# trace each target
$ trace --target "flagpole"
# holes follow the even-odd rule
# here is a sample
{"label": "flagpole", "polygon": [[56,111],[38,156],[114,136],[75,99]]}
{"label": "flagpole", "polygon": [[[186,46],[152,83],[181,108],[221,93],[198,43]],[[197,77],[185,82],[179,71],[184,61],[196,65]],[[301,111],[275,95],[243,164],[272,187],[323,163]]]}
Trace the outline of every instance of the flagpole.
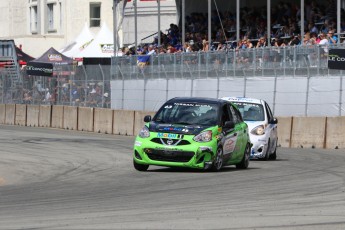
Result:
{"label": "flagpole", "polygon": [[117,48],[116,46],[117,42],[117,9],[116,11],[117,4],[117,0],[113,0],[113,46],[114,57],[116,56]]}

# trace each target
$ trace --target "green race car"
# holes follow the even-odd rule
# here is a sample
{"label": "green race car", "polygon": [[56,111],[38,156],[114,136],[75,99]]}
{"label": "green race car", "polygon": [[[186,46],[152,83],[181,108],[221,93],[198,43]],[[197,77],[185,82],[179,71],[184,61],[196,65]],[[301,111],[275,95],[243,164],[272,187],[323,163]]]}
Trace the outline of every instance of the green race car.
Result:
{"label": "green race car", "polygon": [[133,164],[135,169],[141,171],[146,171],[150,165],[173,167],[186,167],[200,169],[218,171],[224,166],[229,165],[236,165],[236,168],[240,168],[244,169],[248,167],[249,163],[251,145],[248,133],[248,128],[236,106],[230,102],[220,99],[204,98],[185,97],[170,99],[161,107],[152,119],[148,114],[144,119],[146,123],[136,138],[134,146]]}

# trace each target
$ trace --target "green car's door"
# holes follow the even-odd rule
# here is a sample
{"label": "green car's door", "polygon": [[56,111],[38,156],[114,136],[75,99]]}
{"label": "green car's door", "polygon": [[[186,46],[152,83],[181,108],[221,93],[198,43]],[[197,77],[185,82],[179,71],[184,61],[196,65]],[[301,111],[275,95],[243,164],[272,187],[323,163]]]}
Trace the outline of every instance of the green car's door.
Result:
{"label": "green car's door", "polygon": [[244,122],[239,111],[232,105],[230,107],[230,111],[235,124],[235,129],[238,135],[238,139],[237,143],[236,148],[233,154],[233,160],[237,160],[238,161],[242,160],[245,149],[248,142],[247,124]]}
{"label": "green car's door", "polygon": [[[223,156],[224,162],[228,163],[236,161],[236,160],[239,156],[238,152],[239,152],[242,147],[243,137],[243,128],[241,124],[236,120],[231,111],[231,104],[226,103],[222,108],[221,113],[221,126],[223,127],[222,131],[223,137],[222,143],[223,149]],[[228,128],[224,128],[225,122],[228,122],[226,121],[231,121],[234,125],[234,127],[230,129]]]}

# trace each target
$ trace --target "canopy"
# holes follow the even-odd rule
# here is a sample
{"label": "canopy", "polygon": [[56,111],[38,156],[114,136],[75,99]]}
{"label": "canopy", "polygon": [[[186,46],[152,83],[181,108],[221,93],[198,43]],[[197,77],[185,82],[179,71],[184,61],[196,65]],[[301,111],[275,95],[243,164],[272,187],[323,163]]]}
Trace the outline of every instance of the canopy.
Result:
{"label": "canopy", "polygon": [[82,51],[75,55],[75,57],[79,57],[82,58],[87,57],[91,58],[110,57],[114,56],[114,46],[113,42],[114,40],[113,36],[113,32],[109,29],[105,23],[104,23],[93,41]]}
{"label": "canopy", "polygon": [[83,29],[80,33],[72,43],[71,43],[61,50],[60,51],[63,55],[74,58],[76,54],[77,54],[83,50],[94,40],[94,36],[89,29],[89,28],[86,22]]}
{"label": "canopy", "polygon": [[[43,55],[38,58],[28,62],[26,69],[28,75],[45,76],[50,76],[54,75],[54,66],[59,66],[63,67],[65,65],[68,70],[68,66],[73,64],[73,59],[68,57],[67,57],[56,50],[52,47],[50,49],[46,51]],[[59,70],[61,74],[62,72],[66,68],[62,68]]]}
{"label": "canopy", "polygon": [[53,63],[51,64],[55,65],[68,65],[73,64],[73,59],[66,56],[62,54],[52,47],[46,51],[43,55],[38,58],[35,59],[31,62]]}
{"label": "canopy", "polygon": [[35,59],[31,56],[22,51],[21,49],[16,46],[15,49],[16,49],[17,59],[20,65],[26,65],[27,63],[28,62],[33,60]]}

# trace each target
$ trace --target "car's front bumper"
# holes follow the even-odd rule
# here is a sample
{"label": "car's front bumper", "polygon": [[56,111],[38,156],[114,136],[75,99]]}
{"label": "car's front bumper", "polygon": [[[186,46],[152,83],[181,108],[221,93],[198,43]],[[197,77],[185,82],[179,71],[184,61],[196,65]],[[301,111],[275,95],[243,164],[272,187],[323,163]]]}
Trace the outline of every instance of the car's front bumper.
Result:
{"label": "car's front bumper", "polygon": [[184,167],[200,169],[207,169],[212,166],[212,164],[216,150],[214,143],[208,142],[206,146],[205,143],[199,143],[195,144],[191,147],[186,148],[174,146],[157,146],[140,141],[136,140],[134,148],[134,161],[139,164],[155,165],[159,166],[176,167]]}
{"label": "car's front bumper", "polygon": [[259,159],[264,158],[268,147],[268,143],[267,139],[265,135],[260,136],[256,136],[252,135],[250,138],[252,143],[253,143],[251,150],[251,153],[250,158],[253,159]]}

